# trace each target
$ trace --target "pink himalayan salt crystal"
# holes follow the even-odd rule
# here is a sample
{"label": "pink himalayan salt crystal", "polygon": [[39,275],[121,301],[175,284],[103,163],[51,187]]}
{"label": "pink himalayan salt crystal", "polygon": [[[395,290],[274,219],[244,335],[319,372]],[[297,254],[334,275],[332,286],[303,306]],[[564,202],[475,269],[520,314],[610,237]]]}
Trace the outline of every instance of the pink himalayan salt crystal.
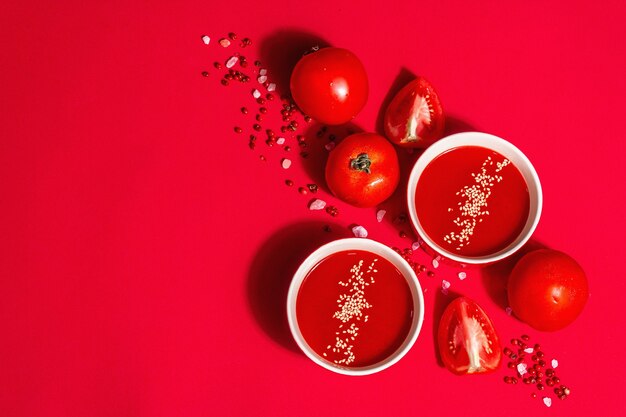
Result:
{"label": "pink himalayan salt crystal", "polygon": [[446,280],[442,280],[442,289],[445,290],[449,289],[451,284],[450,282]]}
{"label": "pink himalayan salt crystal", "polygon": [[379,209],[376,214],[376,218],[379,223],[382,222],[383,219],[386,213],[386,210],[382,209]]}
{"label": "pink himalayan salt crystal", "polygon": [[309,205],[309,209],[312,210],[321,210],[325,208],[326,204],[326,202],[320,199],[314,199]]}
{"label": "pink himalayan salt crystal", "polygon": [[352,231],[355,237],[361,238],[365,238],[368,236],[368,232],[367,231],[363,226],[357,225],[352,228]]}
{"label": "pink himalayan salt crystal", "polygon": [[439,262],[437,258],[435,258],[432,260],[432,264],[433,268],[438,268],[439,266]]}
{"label": "pink himalayan salt crystal", "polygon": [[416,241],[417,242],[413,242],[411,247],[413,251],[414,251],[420,248],[421,245],[420,242]]}
{"label": "pink himalayan salt crystal", "polygon": [[261,97],[261,93],[258,89],[254,89],[252,92],[253,97],[256,99],[259,99],[257,98]]}
{"label": "pink himalayan salt crystal", "polygon": [[238,61],[240,59],[236,56],[231,56],[226,63],[226,67],[228,68],[232,68]]}
{"label": "pink himalayan salt crystal", "polygon": [[278,139],[277,137],[276,143],[279,145],[283,145],[285,142],[285,138],[283,137],[279,137]]}
{"label": "pink himalayan salt crystal", "polygon": [[551,398],[547,397],[543,397],[543,402],[546,406],[547,407],[551,407],[552,403],[552,402]]}
{"label": "pink himalayan salt crystal", "polygon": [[267,80],[267,76],[263,75],[262,75],[257,78],[257,81],[261,84],[265,83]]}
{"label": "pink himalayan salt crystal", "polygon": [[227,48],[231,44],[230,40],[226,39],[227,38],[223,38],[219,40],[219,43],[222,47]]}
{"label": "pink himalayan salt crystal", "polygon": [[531,347],[527,347],[529,348],[524,349],[524,352],[530,354],[534,352],[534,349]]}
{"label": "pink himalayan salt crystal", "polygon": [[557,359],[552,359],[551,361],[551,365],[553,369],[558,367],[559,363],[558,363]]}
{"label": "pink himalayan salt crystal", "polygon": [[267,73],[267,69],[263,68],[259,70],[259,75],[261,76],[265,76]]}
{"label": "pink himalayan salt crystal", "polygon": [[522,376],[526,374],[527,372],[527,365],[524,363],[520,363],[518,364],[517,365],[517,370],[520,376]]}
{"label": "pink himalayan salt crystal", "polygon": [[330,151],[335,148],[336,145],[335,142],[330,142],[325,145],[325,149],[328,151]]}
{"label": "pink himalayan salt crystal", "polygon": [[462,271],[458,273],[458,277],[460,280],[464,280],[467,276],[466,272]]}
{"label": "pink himalayan salt crystal", "polygon": [[508,316],[512,315],[512,308],[510,307],[506,307],[505,311],[507,315],[510,315]]}
{"label": "pink himalayan salt crystal", "polygon": [[283,160],[282,158],[281,164],[282,168],[287,169],[291,166],[292,162],[290,159],[286,158],[284,158]]}
{"label": "pink himalayan salt crystal", "polygon": [[269,83],[268,87],[267,85],[267,90],[270,92],[272,92],[276,90],[276,84],[274,83]]}
{"label": "pink himalayan salt crystal", "polygon": [[202,38],[202,40],[205,45],[209,45],[211,39],[210,38],[208,35],[203,35]]}

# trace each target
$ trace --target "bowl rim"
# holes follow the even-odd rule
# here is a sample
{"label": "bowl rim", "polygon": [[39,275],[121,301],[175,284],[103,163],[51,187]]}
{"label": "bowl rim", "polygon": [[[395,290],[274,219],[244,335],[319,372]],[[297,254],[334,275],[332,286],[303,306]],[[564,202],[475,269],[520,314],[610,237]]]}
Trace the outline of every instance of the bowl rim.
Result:
{"label": "bowl rim", "polygon": [[[307,357],[320,366],[335,373],[352,376],[363,376],[379,372],[397,363],[413,346],[421,330],[424,318],[424,303],[423,292],[417,276],[406,260],[388,246],[374,240],[365,238],[346,238],[335,240],[321,246],[312,252],[300,265],[294,274],[288,290],[287,303],[287,317],[290,330],[294,339],[299,347]],[[334,364],[318,355],[306,342],[298,325],[296,311],[297,296],[302,283],[310,270],[322,260],[335,253],[342,252],[348,250],[362,250],[371,252],[383,257],[394,265],[401,272],[408,284],[411,292],[414,306],[413,317],[409,331],[404,341],[397,350],[385,359],[374,364],[362,367],[347,367]]]}
{"label": "bowl rim", "polygon": [[[542,189],[539,177],[534,167],[526,155],[518,148],[510,142],[497,136],[481,132],[463,132],[447,136],[439,140],[427,148],[419,157],[412,168],[407,185],[406,197],[409,214],[414,229],[427,246],[445,258],[464,264],[480,265],[493,263],[509,257],[520,249],[532,236],[539,222],[541,215],[543,203]],[[415,198],[416,187],[421,174],[428,164],[438,156],[449,150],[464,146],[477,146],[494,150],[512,161],[522,175],[528,188],[530,201],[530,206],[528,218],[524,227],[517,238],[506,247],[492,254],[472,257],[455,254],[441,247],[430,238],[421,226],[417,217]]]}

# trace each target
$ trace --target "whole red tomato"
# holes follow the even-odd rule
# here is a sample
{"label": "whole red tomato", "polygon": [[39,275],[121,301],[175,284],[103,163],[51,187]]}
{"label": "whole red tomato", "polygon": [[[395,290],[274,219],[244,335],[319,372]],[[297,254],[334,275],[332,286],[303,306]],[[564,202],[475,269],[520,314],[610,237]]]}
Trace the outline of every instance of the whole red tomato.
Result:
{"label": "whole red tomato", "polygon": [[465,297],[459,297],[449,304],[443,314],[438,329],[438,345],[441,358],[447,369],[456,374],[461,375],[465,374],[490,372],[498,368],[501,362],[502,354],[498,337],[491,321],[481,307],[473,301]]}
{"label": "whole red tomato", "polygon": [[295,102],[304,113],[324,124],[333,125],[343,124],[353,119],[365,105],[368,95],[368,79],[364,68],[360,60],[351,52],[343,48],[328,47],[306,55],[302,57],[293,70],[290,83],[292,96]]}
{"label": "whole red tomato", "polygon": [[540,249],[527,254],[518,261],[510,276],[508,284],[508,297],[510,306],[517,317],[537,330],[548,331],[558,330],[568,325],[576,319],[583,309],[589,296],[588,283],[585,273],[575,260],[562,252],[546,249]]}
{"label": "whole red tomato", "polygon": [[394,97],[387,108],[384,119],[384,127],[387,138],[397,145],[405,147],[425,148],[442,137],[444,129],[444,116],[442,107],[438,96],[431,84],[425,78],[419,77],[403,87]]}
{"label": "whole red tomato", "polygon": [[374,133],[359,133],[348,136],[344,139],[330,152],[325,171],[326,182],[332,193],[345,202],[358,207],[370,207],[375,206],[389,198],[396,188],[399,181],[399,164],[397,154],[394,148],[386,138]]}

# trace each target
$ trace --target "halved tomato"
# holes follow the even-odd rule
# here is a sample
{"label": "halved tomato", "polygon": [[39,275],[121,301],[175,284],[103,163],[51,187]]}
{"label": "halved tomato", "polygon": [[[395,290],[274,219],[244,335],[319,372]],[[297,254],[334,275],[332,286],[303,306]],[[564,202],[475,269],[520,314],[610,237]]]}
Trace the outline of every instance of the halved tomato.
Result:
{"label": "halved tomato", "polygon": [[403,147],[425,148],[442,137],[444,130],[444,114],[440,100],[432,85],[422,77],[418,77],[402,88],[393,98],[385,112],[384,123],[385,135],[392,142]]}
{"label": "halved tomato", "polygon": [[491,321],[482,308],[475,302],[465,297],[459,297],[449,304],[442,316],[438,330],[438,343],[440,355],[445,366],[452,372],[458,375],[489,372],[498,368],[501,362],[502,354],[498,337]]}

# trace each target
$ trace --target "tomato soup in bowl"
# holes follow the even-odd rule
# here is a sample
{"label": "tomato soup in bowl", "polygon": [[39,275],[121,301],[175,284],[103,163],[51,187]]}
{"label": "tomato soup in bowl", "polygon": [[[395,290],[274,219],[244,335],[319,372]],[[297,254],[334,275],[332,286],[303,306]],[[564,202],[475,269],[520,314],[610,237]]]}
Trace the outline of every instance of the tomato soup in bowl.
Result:
{"label": "tomato soup in bowl", "polygon": [[542,190],[536,171],[526,156],[511,143],[492,135],[476,132],[465,132],[443,138],[424,151],[417,161],[410,175],[407,194],[409,211],[413,225],[420,236],[430,248],[447,258],[465,264],[485,264],[500,260],[514,253],[528,241],[538,224],[542,207]]}
{"label": "tomato soup in bowl", "polygon": [[404,356],[416,341],[423,321],[423,296],[420,284],[414,272],[406,261],[389,247],[369,239],[349,238],[334,241],[319,248],[306,259],[295,273],[288,292],[287,311],[289,326],[295,340],[305,355],[322,367],[341,374],[352,375],[366,375],[381,371],[396,363]]}

